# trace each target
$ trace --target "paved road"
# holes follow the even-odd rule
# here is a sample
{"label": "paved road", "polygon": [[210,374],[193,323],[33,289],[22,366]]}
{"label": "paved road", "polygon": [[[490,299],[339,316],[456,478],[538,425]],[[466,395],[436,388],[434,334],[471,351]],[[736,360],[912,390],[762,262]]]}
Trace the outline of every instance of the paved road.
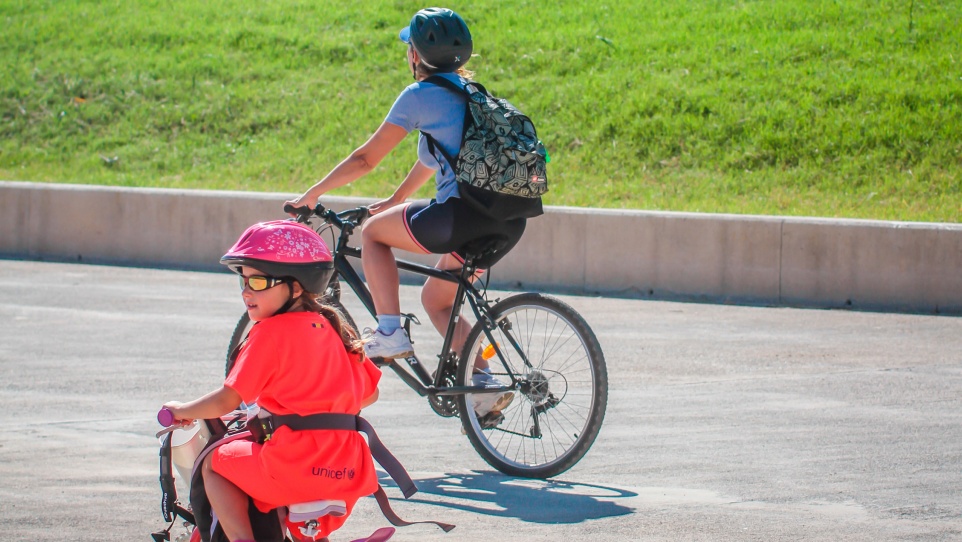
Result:
{"label": "paved road", "polygon": [[[418,496],[394,506],[403,517],[454,522],[459,528],[447,535],[429,526],[400,529],[396,540],[553,540],[960,540],[962,529],[962,319],[943,317],[724,306],[565,296],[594,327],[606,351],[611,382],[608,415],[599,440],[584,460],[557,480],[544,482],[505,477],[493,471],[473,451],[454,420],[440,419],[393,375],[385,374],[380,401],[365,413],[422,487]],[[0,421],[0,540],[149,540],[148,533],[160,527],[155,411],[165,399],[189,399],[219,385],[225,344],[241,308],[234,278],[219,274],[0,260],[0,409],[6,414]],[[367,498],[334,541],[355,539],[387,523]],[[414,333],[420,352],[436,351],[440,341],[424,325]],[[417,289],[403,287],[404,308],[417,309]]]}

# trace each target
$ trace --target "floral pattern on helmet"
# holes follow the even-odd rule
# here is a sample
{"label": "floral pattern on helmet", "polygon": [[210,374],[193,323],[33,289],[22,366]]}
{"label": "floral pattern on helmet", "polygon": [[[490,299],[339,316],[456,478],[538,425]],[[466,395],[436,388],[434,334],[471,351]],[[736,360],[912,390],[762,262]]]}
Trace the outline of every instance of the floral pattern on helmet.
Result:
{"label": "floral pattern on helmet", "polygon": [[273,229],[264,239],[261,246],[257,247],[257,251],[262,253],[266,252],[274,254],[278,259],[285,260],[289,259],[303,261],[327,261],[331,259],[328,249],[313,231],[307,232],[289,228],[283,230]]}
{"label": "floral pattern on helmet", "polygon": [[327,245],[319,235],[309,226],[286,220],[257,223],[248,228],[237,242],[222,259],[233,259],[248,258],[279,263],[290,263],[294,264],[320,262],[330,262],[332,257]]}

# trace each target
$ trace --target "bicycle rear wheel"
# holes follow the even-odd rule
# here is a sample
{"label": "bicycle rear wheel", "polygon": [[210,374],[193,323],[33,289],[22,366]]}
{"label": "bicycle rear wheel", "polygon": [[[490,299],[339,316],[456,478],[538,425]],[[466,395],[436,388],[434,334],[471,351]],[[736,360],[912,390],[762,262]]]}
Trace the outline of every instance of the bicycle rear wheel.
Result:
{"label": "bicycle rear wheel", "polygon": [[457,382],[471,386],[476,363],[487,356],[492,376],[508,385],[510,379],[508,367],[516,379],[514,398],[502,411],[480,416],[474,410],[476,402],[487,394],[468,394],[458,397],[458,405],[464,430],[474,448],[487,463],[505,474],[541,479],[555,476],[571,468],[587,453],[599,433],[605,414],[608,391],[607,371],[601,346],[587,323],[572,307],[552,297],[534,293],[526,293],[507,298],[491,307],[491,316],[498,325],[491,333],[504,359],[494,356],[481,321],[474,325],[469,335],[459,362]]}

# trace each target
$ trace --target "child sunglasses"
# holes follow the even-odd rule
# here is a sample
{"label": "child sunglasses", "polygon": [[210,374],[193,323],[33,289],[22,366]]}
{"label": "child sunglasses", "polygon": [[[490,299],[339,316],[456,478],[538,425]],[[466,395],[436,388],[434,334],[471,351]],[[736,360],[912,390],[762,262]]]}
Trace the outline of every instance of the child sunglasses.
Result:
{"label": "child sunglasses", "polygon": [[283,283],[288,283],[292,280],[289,278],[279,278],[261,275],[253,275],[246,277],[239,275],[240,285],[241,290],[248,286],[253,291],[258,292],[266,290]]}

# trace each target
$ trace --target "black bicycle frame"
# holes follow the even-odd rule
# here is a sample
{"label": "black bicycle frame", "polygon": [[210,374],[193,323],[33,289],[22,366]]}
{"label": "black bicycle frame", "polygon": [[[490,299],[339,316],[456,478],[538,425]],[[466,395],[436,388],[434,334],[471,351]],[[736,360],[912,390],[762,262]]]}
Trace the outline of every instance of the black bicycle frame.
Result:
{"label": "black bicycle frame", "polygon": [[[489,308],[486,300],[471,286],[469,279],[476,270],[469,258],[463,265],[460,274],[405,260],[397,260],[398,269],[459,284],[439,357],[439,368],[432,379],[415,355],[404,358],[415,374],[408,372],[395,361],[388,364],[406,384],[421,396],[432,395],[446,396],[470,393],[501,393],[511,388],[488,388],[477,386],[441,386],[445,372],[439,369],[451,362],[451,356],[457,354],[451,351],[455,328],[466,298],[479,321],[488,313]],[[371,315],[376,318],[376,312],[372,296],[360,276],[347,258],[361,259],[361,248],[346,245],[351,233],[341,229],[334,255],[334,266],[341,279],[348,284]],[[485,333],[500,359],[504,359],[503,354],[490,333],[489,326],[485,326]],[[506,333],[507,338],[522,358],[525,364],[530,367],[527,358],[512,336]],[[506,362],[504,366],[513,383],[518,381]]]}

